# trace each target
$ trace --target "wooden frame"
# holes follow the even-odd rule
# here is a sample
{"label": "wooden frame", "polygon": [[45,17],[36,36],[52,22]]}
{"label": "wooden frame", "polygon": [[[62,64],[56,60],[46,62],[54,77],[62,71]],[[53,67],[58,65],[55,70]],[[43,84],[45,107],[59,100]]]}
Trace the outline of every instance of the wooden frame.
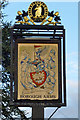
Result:
{"label": "wooden frame", "polygon": [[[62,102],[62,87],[61,72],[61,40],[59,39],[50,40],[49,38],[49,40],[43,39],[40,40],[36,39],[38,40],[33,39],[35,40],[32,40],[28,39],[30,40],[22,39],[16,39],[15,48],[16,48],[15,51],[16,55],[15,58],[16,56],[15,67],[15,101],[18,102],[24,102],[22,103],[26,102],[26,107],[28,105],[28,101],[30,103],[46,103],[44,102],[48,103],[52,103],[54,107],[55,104],[56,105],[57,102],[58,104]],[[48,100],[45,99],[43,100],[39,100],[35,99],[37,100],[25,99],[18,99],[18,72],[19,74],[18,69],[18,53],[19,55],[18,51],[19,53],[18,49],[18,45],[20,44],[28,44],[26,45],[32,44],[30,45],[35,44],[36,45],[37,44],[44,45],[42,44],[50,45],[48,44],[53,45],[58,45],[58,99],[54,99],[54,98],[50,100],[46,99]],[[20,89],[19,90],[20,92]]]}

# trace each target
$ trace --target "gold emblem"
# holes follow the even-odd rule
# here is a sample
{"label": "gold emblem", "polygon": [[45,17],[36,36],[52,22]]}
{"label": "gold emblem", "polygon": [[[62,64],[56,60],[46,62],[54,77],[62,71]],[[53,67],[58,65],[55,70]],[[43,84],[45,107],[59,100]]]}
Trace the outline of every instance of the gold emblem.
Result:
{"label": "gold emblem", "polygon": [[47,7],[45,3],[40,1],[34,1],[36,2],[32,2],[29,7],[28,10],[29,11],[26,11],[22,10],[22,12],[20,11],[17,12],[18,16],[16,16],[16,19],[19,20],[15,22],[17,23],[31,25],[33,24],[34,25],[38,24],[34,22],[40,22],[40,25],[57,25],[62,23],[58,21],[60,21],[61,20],[59,14],[59,12],[58,11],[54,13],[54,11],[49,12]]}
{"label": "gold emblem", "polygon": [[28,10],[28,14],[31,19],[35,22],[42,22],[45,18],[46,20],[46,18],[48,15],[48,9],[45,3],[40,1],[34,1],[36,2],[32,2],[29,7]]}

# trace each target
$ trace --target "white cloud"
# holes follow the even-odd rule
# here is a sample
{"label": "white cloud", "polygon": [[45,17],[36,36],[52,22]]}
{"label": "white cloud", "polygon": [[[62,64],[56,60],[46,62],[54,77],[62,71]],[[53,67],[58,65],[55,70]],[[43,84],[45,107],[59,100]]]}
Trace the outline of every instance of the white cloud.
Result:
{"label": "white cloud", "polygon": [[68,80],[67,79],[67,84],[71,86],[71,88],[76,88],[74,89],[78,88],[78,81],[73,80],[75,79],[71,80],[72,79]]}
{"label": "white cloud", "polygon": [[71,74],[72,75],[71,73],[75,73],[78,74],[78,53],[77,52],[73,52],[68,54],[67,55],[66,59],[67,58],[66,68],[67,66],[67,74]]}
{"label": "white cloud", "polygon": [[78,54],[77,52],[71,52],[73,53],[69,53],[68,52],[67,57],[79,55]]}
{"label": "white cloud", "polygon": [[70,73],[74,73],[78,74],[78,63],[75,61],[71,61],[67,63],[67,73],[72,74]]}

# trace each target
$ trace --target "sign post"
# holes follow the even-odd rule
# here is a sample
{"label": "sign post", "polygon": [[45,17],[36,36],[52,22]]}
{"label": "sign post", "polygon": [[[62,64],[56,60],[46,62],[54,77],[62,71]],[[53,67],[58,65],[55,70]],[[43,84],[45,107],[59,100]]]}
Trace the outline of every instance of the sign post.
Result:
{"label": "sign post", "polygon": [[39,119],[44,120],[44,107],[40,106],[41,107],[36,106],[34,107],[32,107],[32,119],[34,120]]}
{"label": "sign post", "polygon": [[[35,2],[31,3],[28,9],[28,12],[24,11],[23,12],[19,11],[18,12],[18,16],[15,17],[18,21],[17,20],[15,25],[11,28],[12,38],[11,36],[12,44],[12,58],[11,68],[15,68],[12,72],[11,90],[11,104],[22,107],[32,107],[32,117],[33,119],[40,118],[44,119],[44,107],[57,107],[66,106],[66,85],[65,64],[65,31],[64,26],[60,25],[58,24],[60,24],[59,20],[60,20],[59,12],[49,12],[47,7],[45,3],[38,1]],[[36,23],[39,23],[40,21],[40,25],[36,25]],[[48,18],[48,19],[45,18],[49,17]],[[14,87],[12,85],[13,83]],[[52,20],[54,19],[55,21]]]}

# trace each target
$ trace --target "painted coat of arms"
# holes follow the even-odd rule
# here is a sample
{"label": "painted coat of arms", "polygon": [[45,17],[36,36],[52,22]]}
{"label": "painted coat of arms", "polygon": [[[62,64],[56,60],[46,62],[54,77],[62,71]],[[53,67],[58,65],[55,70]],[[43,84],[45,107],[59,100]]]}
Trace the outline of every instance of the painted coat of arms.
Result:
{"label": "painted coat of arms", "polygon": [[18,99],[23,99],[40,100],[44,100],[58,99],[58,44],[48,44],[26,43],[19,43],[18,46]]}

